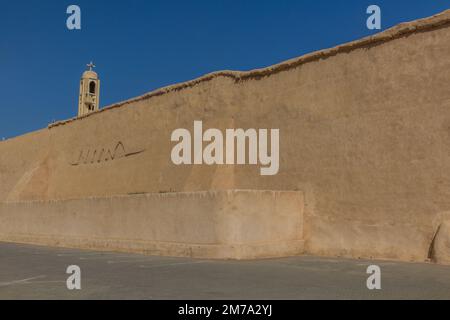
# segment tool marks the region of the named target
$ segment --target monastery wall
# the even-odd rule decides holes
[[[136,252],[155,255],[192,256],[199,258],[217,258],[250,259],[302,254],[304,249],[303,232],[303,194],[299,192],[285,192],[232,190],[179,193],[152,194],[68,200],[22,202],[0,204],[0,239],[9,241],[60,246]]]
[[[0,143],[0,201],[7,203],[104,197],[166,192],[175,193],[240,189],[253,190],[301,191],[305,196],[304,228],[305,252],[313,254],[422,261],[440,256],[449,248],[446,231],[437,236],[436,231],[450,219],[450,16],[450,10],[438,16],[401,25],[378,35],[288,61],[272,67],[248,72],[218,72],[193,81],[173,86],[121,103],[79,119],[61,122],[40,131]],[[258,166],[243,165],[213,166],[175,166],[171,160],[171,133],[178,128],[192,129],[194,120],[202,120],[204,128],[280,129],[280,172],[273,176],[260,176]]]

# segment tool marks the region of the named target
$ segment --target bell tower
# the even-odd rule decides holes
[[[95,66],[92,62],[86,66],[90,69],[83,73],[80,83],[80,91],[79,98],[78,115],[79,117],[95,111],[99,111],[100,85],[100,81],[96,72],[92,71]]]

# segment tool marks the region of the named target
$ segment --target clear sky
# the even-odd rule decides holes
[[[207,73],[220,70],[248,70],[274,64],[306,53],[333,46],[375,33],[366,28],[366,8],[374,3],[381,7],[383,30],[396,24],[432,15],[450,8],[450,0],[335,0],[126,0],[72,0],[9,1],[0,0],[0,138],[7,138],[45,127],[53,120],[62,120],[76,115],[80,77],[90,59],[94,61],[101,80],[101,107],[146,93],[164,86],[192,79]],[[82,14],[82,30],[70,32],[66,26],[66,8],[72,4],[80,6]]]

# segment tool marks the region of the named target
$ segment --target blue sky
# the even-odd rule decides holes
[[[160,0],[116,0],[112,1],[94,0],[72,0],[8,1],[0,0],[0,137],[7,138],[45,127],[52,121],[76,116],[79,79],[89,61],[94,60],[102,82],[101,107],[139,95],[167,85],[192,79],[213,71],[226,69],[247,70],[263,67],[313,51],[333,46],[375,33],[366,28],[366,8],[373,3],[381,6],[383,30],[398,23],[432,15],[450,8],[450,0],[380,0],[376,1],[354,0],[327,1],[323,0]],[[66,26],[66,8],[72,4],[80,5],[82,13],[82,31],[69,31]]]

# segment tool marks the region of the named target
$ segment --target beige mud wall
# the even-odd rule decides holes
[[[0,204],[0,239],[9,241],[72,247],[90,248],[175,256],[187,256],[199,258],[212,258],[251,259],[265,257],[276,257],[303,254],[303,194],[299,192],[284,192],[234,190],[230,191],[207,191],[203,192],[152,194],[68,200],[21,202]]]
[[[35,133],[0,143],[0,201],[12,202],[34,200],[73,199],[145,193],[240,189],[302,190],[305,194],[305,228],[306,252],[315,254],[389,258],[424,261],[429,256],[431,243],[450,206],[450,12],[438,16],[397,27],[377,36],[309,55],[268,68],[247,73],[219,72],[194,81],[171,87],[119,104],[81,119],[67,121]],[[170,160],[172,131],[178,128],[192,129],[194,120],[202,120],[204,128],[280,128],[280,171],[278,175],[261,177],[257,166],[174,166]]]

